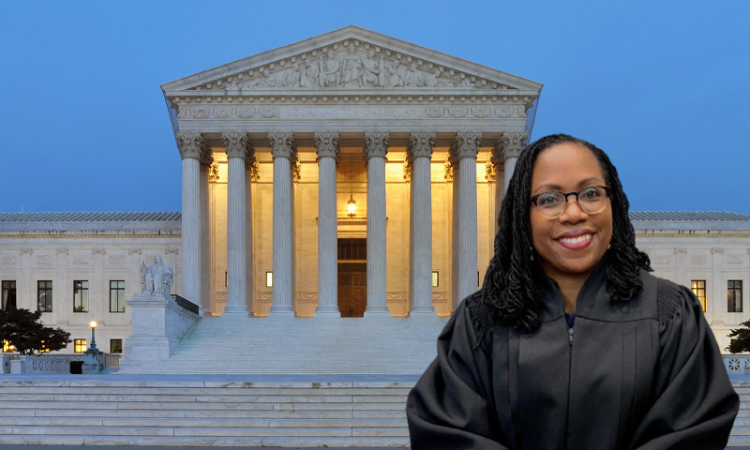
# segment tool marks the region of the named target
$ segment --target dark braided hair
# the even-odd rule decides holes
[[[487,270],[481,294],[476,297],[480,304],[474,318],[476,326],[483,328],[489,318],[524,333],[536,331],[540,326],[539,313],[541,306],[538,287],[545,277],[540,265],[531,259],[534,252],[530,234],[530,205],[532,172],[535,160],[541,152],[555,145],[566,143],[578,144],[590,150],[598,160],[609,188],[613,223],[611,246],[605,255],[609,263],[606,274],[607,286],[611,294],[612,302],[625,302],[640,294],[644,288],[638,274],[641,268],[651,271],[649,257],[637,249],[635,243],[635,232],[628,215],[629,203],[623,190],[616,170],[607,155],[599,148],[583,140],[564,134],[545,136],[529,145],[520,155],[503,201],[498,220],[499,229],[494,242],[494,255]]]

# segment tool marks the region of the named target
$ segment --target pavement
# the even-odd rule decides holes
[[[177,446],[100,446],[82,445],[78,446],[36,445],[4,445],[1,450],[122,450],[190,450],[211,449],[216,450],[218,447]],[[220,447],[229,450],[269,450],[269,447]],[[336,450],[384,450],[383,447],[376,448],[368,447],[357,447],[341,448],[337,447]],[[295,450],[311,450],[306,446],[305,448],[298,448]],[[294,450],[294,448],[286,448],[283,450]],[[750,450],[750,448],[745,449]]]

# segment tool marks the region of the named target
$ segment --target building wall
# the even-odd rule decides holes
[[[110,339],[126,339],[130,334],[131,315],[127,305],[123,312],[110,312],[110,280],[121,280],[125,282],[125,301],[141,291],[140,278],[140,263],[153,264],[155,256],[162,255],[165,264],[175,268],[175,282],[172,292],[180,294],[180,263],[179,250],[181,237],[179,231],[166,231],[144,233],[108,230],[96,232],[91,231],[18,232],[4,232],[0,238],[0,281],[16,281],[17,291],[17,307],[37,311],[37,281],[52,281],[52,312],[44,312],[41,318],[46,326],[60,327],[71,333],[71,339],[84,339],[90,345],[91,331],[89,324],[92,320],[97,322],[97,347],[106,352],[110,351]],[[74,312],[74,284],[76,280],[88,280],[88,312]],[[63,352],[74,352],[74,345],[72,341]]]
[[[655,275],[672,281],[690,288],[692,280],[704,280],[706,288],[706,319],[713,330],[720,348],[725,352],[729,342],[728,334],[732,328],[737,328],[741,323],[750,319],[750,233],[726,231],[722,232],[678,231],[661,232],[657,230],[640,230],[637,234],[637,245],[649,254]],[[742,312],[728,312],[727,295],[728,280],[742,280]]]

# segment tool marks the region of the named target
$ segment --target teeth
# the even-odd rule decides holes
[[[560,241],[570,244],[578,244],[583,242],[587,240],[591,237],[591,234],[586,234],[573,238],[561,238]]]

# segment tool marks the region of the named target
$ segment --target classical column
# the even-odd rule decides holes
[[[204,261],[204,266],[208,272],[208,298],[210,299],[208,312],[204,311],[204,316],[214,316],[218,311],[216,292],[217,278],[215,269],[216,265],[216,235],[212,232],[208,232],[208,251],[203,253],[209,258],[207,262]],[[219,179],[219,165],[215,162],[208,167],[208,229],[211,231],[215,230],[217,225],[215,204],[216,200],[216,186]]]
[[[367,201],[368,205],[367,218],[367,306],[365,312],[365,317],[390,317],[386,296],[386,236],[385,159],[389,143],[389,132],[371,132],[364,135],[365,142],[364,153],[367,169]]]
[[[478,243],[477,222],[477,194],[476,161],[482,133],[474,131],[457,132],[455,140],[450,150],[450,158],[453,165],[454,175],[454,240],[453,265],[455,269],[452,280],[454,287],[453,310],[460,301],[477,290],[477,276],[478,258],[477,247]],[[456,180],[456,171],[458,176]]]
[[[248,144],[248,137],[246,133],[240,132],[222,133],[228,159],[228,195],[227,218],[227,250],[228,259],[227,276],[228,280],[227,293],[227,304],[222,317],[248,317],[248,309],[246,303],[248,281],[246,277],[247,259],[246,247],[247,231],[247,206],[248,202],[246,184],[246,161],[253,156],[253,150]]]
[[[504,132],[500,139],[503,151],[504,163],[504,192],[507,192],[507,188],[515,169],[516,162],[522,150],[525,148],[528,136],[526,131],[520,132]]]
[[[340,156],[339,141],[339,134],[332,132],[316,132],[314,136],[319,168],[319,192],[318,199],[319,203],[318,220],[318,305],[315,313],[315,317],[340,317],[337,301],[338,280],[337,229],[337,223],[336,166]]]
[[[245,221],[246,225],[246,254],[247,256],[245,280],[246,278],[246,295],[245,304],[247,307],[249,316],[254,318],[254,269],[254,255],[253,248],[254,244],[253,233],[253,216],[252,211],[254,206],[252,191],[252,183],[258,181],[258,164],[253,153],[245,162],[245,196],[247,200],[246,205],[246,217]]]
[[[712,247],[710,250],[712,261],[712,277],[711,282],[713,295],[707,297],[706,312],[712,312],[712,324],[732,323],[730,316],[727,302],[717,301],[715,300],[727,298],[726,294],[728,286],[728,281],[724,279],[723,266],[723,261],[724,249],[720,247]],[[678,267],[677,275],[687,272],[683,268],[688,264],[684,264],[682,268]],[[683,285],[689,285],[691,280],[687,279]],[[712,305],[708,305],[709,299],[713,300]],[[706,286],[706,293],[708,293],[708,286]],[[682,280],[675,280],[679,283]]]
[[[490,237],[490,247],[494,248],[494,238],[497,233],[499,228],[498,219],[505,193],[506,181],[509,177],[505,177],[504,164],[504,152],[501,138],[496,145],[491,150],[491,156],[487,166],[487,178],[491,185],[490,196],[492,200],[490,204],[493,209],[491,216]]]
[[[212,308],[211,301],[212,297],[211,288],[211,257],[210,234],[209,184],[209,175],[210,167],[213,162],[213,155],[212,150],[208,147],[204,147],[200,162],[200,185],[201,233],[201,303],[199,306],[199,314],[202,316],[211,316]]]
[[[293,298],[294,288],[292,201],[292,164],[296,161],[297,153],[292,132],[270,132],[268,136],[273,158],[274,173],[273,184],[273,293],[272,307],[267,316],[286,317],[295,317]]]
[[[431,196],[431,157],[435,142],[436,132],[411,132],[410,143],[407,149],[407,157],[411,162],[412,172],[411,176],[412,190],[410,214],[411,218],[410,225],[411,229],[410,258],[410,316],[424,316],[435,317],[436,315],[432,302],[432,219]]]
[[[182,296],[196,305],[201,305],[201,241],[200,162],[203,150],[203,137],[201,133],[191,132],[179,132],[175,134],[178,148],[183,161],[182,198],[182,255],[183,260],[182,275]]]

